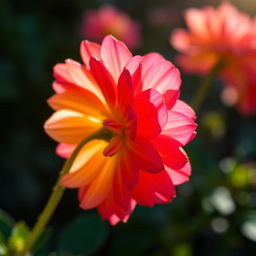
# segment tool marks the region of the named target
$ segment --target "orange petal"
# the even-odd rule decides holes
[[[116,160],[115,156],[113,157],[103,157],[105,158],[105,162],[103,166],[104,167],[99,170],[98,169],[98,174],[96,178],[93,180],[92,184],[88,186],[88,188],[84,194],[82,199],[80,203],[80,206],[85,209],[90,209],[97,206],[105,199],[112,188],[114,169],[115,171],[115,164]]]
[[[59,93],[54,95],[48,99],[48,104],[55,110],[68,109],[83,113],[84,114],[94,116],[100,119],[103,119],[103,115],[105,115],[107,111],[106,106],[104,106],[100,100],[93,94],[88,91],[82,89],[76,88],[71,88],[61,93]]]
[[[44,127],[48,135],[58,142],[63,142],[69,144],[77,144],[81,142],[85,138],[98,130],[102,127],[102,122],[98,119],[70,110],[59,110],[52,115],[45,123]]]
[[[106,159],[102,154],[103,148],[107,146],[107,142],[100,140],[93,140],[86,144],[81,150],[75,160],[69,173],[62,178],[61,183],[64,186],[71,188],[75,188],[87,185],[94,180],[101,171],[103,169]]]

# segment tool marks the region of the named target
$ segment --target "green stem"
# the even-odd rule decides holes
[[[37,222],[34,227],[30,235],[25,249],[21,255],[21,256],[25,256],[28,252],[30,252],[40,235],[43,231],[61,199],[64,192],[65,188],[61,186],[60,182],[62,177],[66,174],[67,174],[79,152],[84,145],[90,141],[94,139],[108,139],[111,135],[109,131],[103,128],[102,129],[98,131],[90,136],[84,139],[76,148],[69,159],[67,159],[59,175],[59,176],[48,201],[39,217]]]
[[[223,63],[222,61],[218,61],[216,64],[204,78],[201,83],[200,82],[199,88],[191,102],[191,105],[195,111],[198,111],[202,104],[204,99],[205,98],[208,91],[212,82],[215,77],[223,67]]]

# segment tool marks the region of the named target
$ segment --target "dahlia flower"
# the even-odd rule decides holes
[[[82,37],[96,42],[100,42],[105,35],[111,34],[117,38],[125,43],[129,48],[134,49],[138,47],[141,44],[140,26],[138,22],[132,19],[126,14],[119,10],[113,6],[109,5],[105,5],[98,10],[90,10],[85,13],[83,17],[83,21],[80,30]]]
[[[256,71],[255,67],[256,59],[256,24],[255,20],[250,19],[248,15],[240,12],[233,6],[229,3],[224,2],[216,9],[209,6],[202,9],[188,9],[185,14],[185,19],[189,30],[182,29],[178,29],[171,35],[170,42],[182,54],[178,56],[177,61],[184,70],[188,72],[204,75],[210,71],[220,61],[224,64],[222,70],[220,70],[220,76],[226,85],[223,95],[223,100],[229,104],[236,103],[240,111],[246,115],[251,114],[256,111],[256,85],[255,81]]]
[[[172,63],[166,60],[160,55],[156,53],[151,53],[144,56],[132,56],[125,44],[108,35],[104,39],[101,45],[87,41],[83,41],[80,48],[83,64],[67,59],[65,63],[55,65],[54,70],[55,81],[52,86],[56,93],[48,100],[49,105],[56,111],[45,123],[45,129],[48,134],[59,143],[56,153],[65,158],[69,158],[75,147],[85,138],[103,128],[112,135],[104,139],[94,139],[87,143],[78,154],[69,172],[62,178],[61,183],[65,187],[78,189],[80,207],[84,209],[97,208],[103,219],[107,219],[113,225],[120,221],[125,222],[137,204],[151,207],[157,204],[164,204],[170,202],[175,196],[175,186],[187,181],[191,173],[191,167],[187,156],[182,147],[192,140],[195,135],[195,113],[188,105],[179,99],[181,82],[179,72]]]

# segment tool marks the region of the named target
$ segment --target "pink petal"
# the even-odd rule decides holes
[[[70,59],[66,60],[66,68],[69,74],[72,78],[74,83],[79,86],[89,91],[94,94],[103,102],[104,102],[104,99],[102,95],[98,86],[89,70],[85,68],[86,67],[81,65],[81,64]]]
[[[92,56],[97,58],[100,59],[100,48],[101,48],[99,44],[85,40],[81,42],[80,49],[80,53],[83,61],[85,65],[89,68],[89,63],[90,59]]]
[[[125,66],[132,57],[132,55],[128,49],[125,44],[120,41],[119,41],[112,36],[108,34],[104,39],[102,43],[101,51],[101,55],[104,65],[106,66],[116,82],[116,84],[122,71]]]
[[[172,111],[181,113],[191,119],[194,120],[196,119],[196,114],[192,108],[187,104],[184,102],[180,100],[177,100],[175,105],[174,106],[171,110]]]
[[[188,161],[185,166],[180,169],[174,169],[170,168],[167,166],[165,166],[165,170],[167,171],[171,178],[174,185],[176,186],[188,181],[191,174],[191,166],[189,161]]]
[[[172,34],[170,40],[170,42],[174,48],[180,51],[188,51],[191,43],[191,38],[189,34],[183,29],[176,29]]]
[[[185,145],[193,139],[195,135],[195,130],[197,126],[194,122],[194,119],[188,117],[181,112],[168,111],[168,122],[162,134],[169,136],[179,142],[184,146]]]
[[[156,136],[161,133],[165,126],[167,122],[168,117],[168,113],[166,105],[164,104],[164,100],[161,94],[153,89],[149,89],[137,95],[134,100],[134,109],[137,119],[137,134],[143,136],[147,138],[152,138]]]
[[[151,54],[145,56],[142,62],[142,73],[143,89],[145,90],[151,88],[155,89],[163,95],[169,91],[169,90],[174,91],[178,91],[180,87],[181,83],[180,73],[179,73],[178,69],[174,67],[174,66],[171,62],[164,60],[162,56],[158,54]],[[167,105],[171,104],[170,100],[167,96],[165,99]]]
[[[76,147],[76,145],[67,144],[63,143],[59,143],[56,148],[56,154],[57,154],[61,157],[65,158],[69,158],[72,154]]]

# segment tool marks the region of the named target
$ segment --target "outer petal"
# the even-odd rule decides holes
[[[101,46],[99,44],[85,40],[81,42],[80,49],[80,53],[83,61],[85,65],[89,68],[89,63],[90,59],[92,56],[97,58],[100,59],[100,50]]]
[[[165,166],[165,169],[171,178],[174,185],[176,186],[188,181],[191,174],[191,167],[190,162],[187,162],[185,166],[180,169],[176,170],[176,169],[169,168],[168,166]]]
[[[64,90],[64,91],[54,95],[48,99],[48,104],[55,110],[68,109],[83,113],[87,115],[89,115],[97,117],[101,119],[108,111],[106,108],[106,106],[102,104],[102,103],[95,95],[88,91],[81,88],[75,87],[77,88],[71,88]]]
[[[145,90],[151,88],[155,89],[163,95],[167,94],[169,90],[174,91],[178,91],[180,87],[181,83],[180,74],[177,68],[170,62],[165,60],[158,54],[150,54],[145,56],[142,62],[142,73],[143,89]],[[167,105],[172,104],[169,97],[165,97],[165,101]]]
[[[80,207],[84,209],[89,209],[93,208],[97,206],[105,200],[107,196],[110,192],[112,188],[113,174],[114,174],[115,166],[115,160],[116,162],[115,156],[113,157],[105,157],[106,159],[104,164],[100,171],[89,186],[88,187],[86,191],[80,201]]]
[[[69,110],[61,110],[54,113],[46,122],[44,126],[47,134],[55,140],[59,142],[63,142],[69,144],[77,144],[81,142],[84,138],[95,132],[102,127],[101,120],[87,116],[77,112]]]
[[[193,139],[195,135],[195,130],[197,126],[194,122],[194,119],[188,117],[181,112],[168,111],[168,122],[162,134],[169,136],[179,142],[184,146],[185,145]]]
[[[157,136],[164,128],[167,122],[168,117],[168,113],[166,105],[164,104],[164,100],[161,94],[153,89],[149,89],[137,95],[134,100],[134,109],[137,119],[137,134],[147,138],[152,138]]]
[[[174,106],[171,111],[177,112],[181,113],[191,119],[194,120],[196,119],[196,115],[194,111],[189,105],[184,102],[180,100],[177,100],[175,105]]]
[[[128,49],[125,44],[120,41],[119,41],[112,36],[108,34],[104,39],[102,43],[101,51],[101,55],[104,65],[106,66],[116,82],[116,84],[122,71],[125,66],[132,57],[132,55]]]
[[[104,97],[103,96],[97,84],[90,71],[87,69],[84,66],[77,62],[70,59],[69,59],[67,60],[66,61],[66,67],[67,71],[72,78],[73,79],[73,83],[89,91],[94,94],[104,103],[105,103]]]
[[[103,201],[98,208],[99,212],[103,219],[108,219],[111,225],[115,225],[120,221],[127,222],[128,219],[130,215],[135,208],[136,204],[136,202],[130,198],[128,202],[128,206],[127,209],[122,208],[119,204],[116,203],[112,194],[110,193],[106,199],[106,200]]]
[[[180,51],[186,52],[187,50],[188,52],[191,42],[191,37],[186,30],[182,29],[176,29],[172,34],[170,38],[170,42],[174,48]]]
[[[75,149],[77,145],[65,144],[66,143],[61,143],[57,145],[56,150],[56,154],[60,156],[61,157],[65,158],[69,158]]]
[[[132,197],[136,200],[138,204],[151,207],[158,203],[162,204],[170,202],[175,196],[176,194],[174,186],[170,177],[166,171],[161,171],[160,173],[154,174],[143,172],[140,173],[140,180],[138,184],[132,191]]]
[[[174,185],[178,185],[186,181],[188,181],[188,177],[190,176],[191,172],[191,167],[187,156],[185,152],[179,147],[180,143],[167,136],[162,135],[155,139],[153,143],[159,152],[163,160],[165,169],[170,176],[172,180]]]
[[[188,162],[188,158],[186,154],[182,148],[180,147],[181,145],[180,143],[170,137],[163,135],[161,135],[154,139],[153,143],[160,155],[163,160],[164,164],[174,169],[180,169]]]
[[[88,143],[82,148],[74,162],[71,169],[69,173],[64,176],[61,181],[61,184],[66,187],[72,188],[76,188],[87,185],[93,181],[101,172],[103,168],[106,163],[106,158],[102,154],[103,149],[107,146],[107,142],[100,140],[93,140]]]

